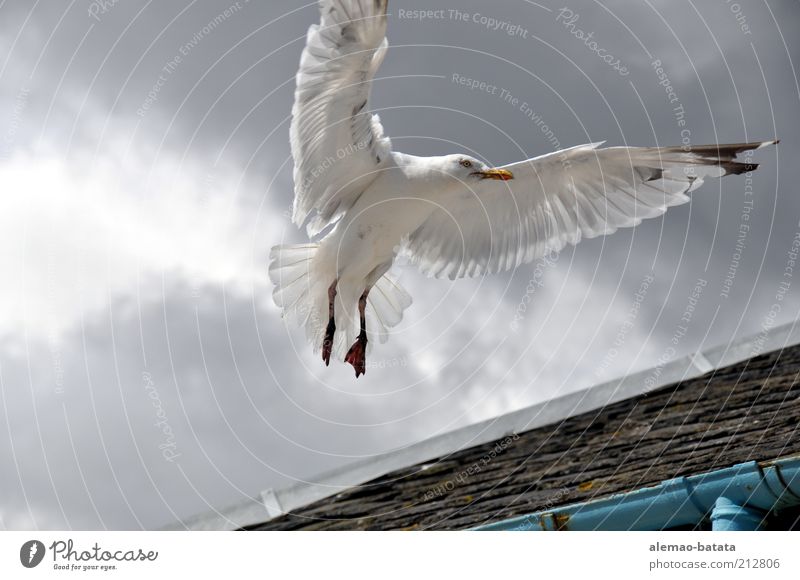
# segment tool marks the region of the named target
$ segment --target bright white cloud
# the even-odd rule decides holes
[[[250,292],[255,285],[264,285],[264,276],[254,268],[265,249],[258,231],[269,230],[268,215],[259,219],[255,211],[248,211],[237,197],[238,175],[229,170],[209,170],[165,157],[148,166],[140,159],[125,156],[123,151],[106,151],[101,157],[69,159],[18,153],[0,165],[0,180],[5,194],[0,198],[0,269],[7,281],[0,288],[0,325],[10,334],[25,332],[34,337],[61,333],[86,314],[97,311],[123,295],[148,300],[160,297],[161,288],[141,285],[139,281],[157,279],[159,275],[184,277],[191,287],[225,284],[231,291]]]

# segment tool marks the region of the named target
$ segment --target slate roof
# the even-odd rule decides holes
[[[751,460],[766,461],[800,453],[800,346],[796,345],[734,364],[563,420],[558,423],[515,434],[387,474],[248,529],[279,530],[444,530],[469,528],[559,506],[598,499],[614,493],[630,491],[679,476],[707,472]],[[800,513],[780,514],[784,528],[796,526]]]

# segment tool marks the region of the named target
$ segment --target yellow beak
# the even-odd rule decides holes
[[[505,181],[510,180],[514,178],[513,173],[507,170],[497,168],[493,168],[483,171],[474,172],[479,175],[484,179],[492,179]]]

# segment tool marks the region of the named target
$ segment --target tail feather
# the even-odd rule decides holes
[[[304,299],[310,291],[310,274],[313,258],[320,244],[303,244],[305,245],[276,246],[271,249],[270,256],[269,276],[273,286],[273,298],[277,306],[284,310],[284,314],[293,312],[298,303]]]
[[[320,351],[328,321],[328,288],[337,275],[324,259],[317,260],[320,243],[284,245],[273,247],[270,253],[269,277],[273,285],[273,298],[276,305],[282,309],[282,314],[305,329],[307,339],[312,345],[315,352]],[[390,274],[384,274],[373,287],[369,294],[366,312],[369,351],[375,338],[382,344],[388,339],[389,329],[400,323],[404,311],[411,303],[411,297]],[[336,302],[336,332],[333,344],[333,356],[341,361],[360,330],[357,309],[358,297],[363,290],[346,283],[341,283]]]
[[[404,310],[412,303],[411,297],[406,291],[388,272],[382,276],[371,290],[368,297],[367,315],[368,319],[368,332],[377,327],[376,333],[381,344],[388,340],[388,330],[398,324],[402,319]]]

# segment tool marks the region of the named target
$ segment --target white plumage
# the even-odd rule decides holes
[[[312,238],[325,234],[319,242],[272,248],[270,270],[276,304],[305,327],[309,341],[322,351],[326,364],[331,355],[352,363],[357,376],[365,371],[364,359],[370,336],[384,342],[411,302],[410,296],[387,273],[401,246],[429,276],[456,278],[505,271],[579,241],[639,224],[642,219],[661,215],[668,207],[689,201],[688,194],[708,178],[754,170],[757,165],[735,161],[737,155],[778,141],[692,147],[601,147],[602,143],[586,144],[494,169],[467,155],[422,158],[393,151],[378,118],[369,112],[370,83],[386,52],[386,0],[320,0],[321,24],[310,26],[298,73],[291,133],[295,188],[293,222],[306,228]]]

